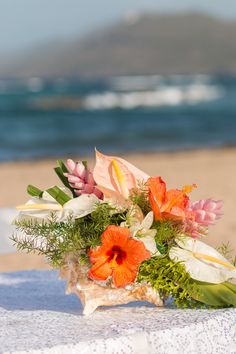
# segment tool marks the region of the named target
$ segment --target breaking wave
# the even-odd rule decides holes
[[[200,82],[186,85],[164,86],[151,90],[145,90],[126,92],[121,92],[109,91],[98,94],[90,94],[84,98],[83,103],[84,108],[91,110],[102,110],[118,108],[125,109],[134,109],[140,107],[178,106],[179,105],[193,105],[218,99],[224,96],[224,90],[219,86],[215,85],[205,84]]]
[[[211,75],[202,74],[186,75],[176,74],[174,75],[133,75],[119,76],[113,77],[109,80],[109,84],[114,90],[121,91],[130,91],[145,90],[149,90],[156,89],[160,85],[175,85],[204,84],[208,84],[215,80]]]

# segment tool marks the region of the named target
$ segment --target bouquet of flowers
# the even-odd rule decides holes
[[[52,266],[59,268],[61,277],[67,281],[67,293],[73,292],[78,295],[84,307],[84,314],[91,314],[98,306],[121,304],[139,300],[147,301],[162,307],[170,297],[176,306],[184,308],[214,307],[213,308],[236,306],[236,286],[232,283],[236,276],[235,263],[199,239],[208,233],[208,227],[214,224],[222,215],[222,201],[210,199],[191,202],[189,196],[195,184],[185,186],[181,189],[167,189],[166,184],[161,177],[151,177],[123,159],[118,157],[104,155],[96,150],[96,164],[92,173],[86,161],[76,162],[69,160],[65,164],[60,160],[55,170],[63,186],[54,186],[44,191],[29,184],[27,191],[32,198],[25,204],[17,207],[20,212],[15,222],[17,231],[12,237],[19,250],[24,250],[45,255]]]

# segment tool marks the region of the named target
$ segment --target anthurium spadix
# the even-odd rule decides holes
[[[80,218],[85,216],[89,214],[95,210],[97,205],[100,201],[95,195],[91,194],[84,194],[78,197],[69,200],[62,205],[59,203],[46,192],[44,192],[41,198],[34,197],[29,200],[26,204],[18,206],[17,208],[20,212],[19,217],[21,219],[25,218],[30,219],[34,218],[38,219],[47,220],[50,216],[52,212],[56,215],[58,221],[63,221],[67,219],[70,214],[75,218]]]
[[[146,182],[149,176],[145,173],[123,159],[118,157],[105,155],[96,150],[96,164],[93,173],[93,175],[99,189],[103,192],[105,197],[113,199],[115,198],[120,201],[128,198],[132,189],[138,187],[138,181],[142,182]]]
[[[177,246],[172,247],[169,253],[169,257],[173,260],[177,262],[183,262],[187,271],[193,279],[203,282],[209,282],[207,283],[217,284],[222,283],[230,279],[236,278],[236,268],[224,257],[217,251],[213,248],[206,244],[200,241],[193,239],[189,237],[182,237],[176,240]]]

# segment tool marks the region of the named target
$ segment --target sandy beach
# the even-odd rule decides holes
[[[223,149],[166,153],[139,154],[122,156],[126,159],[151,175],[161,176],[166,181],[169,188],[181,187],[186,184],[196,183],[198,188],[192,192],[191,198],[195,200],[203,198],[224,199],[224,217],[219,221],[216,226],[211,227],[210,232],[204,241],[216,247],[220,245],[222,241],[225,243],[229,242],[234,253],[236,254],[236,223],[235,212],[236,186],[235,182],[236,170],[236,148]],[[43,161],[4,163],[0,164],[0,188],[1,192],[0,207],[14,207],[15,205],[24,203],[28,198],[26,191],[26,186],[30,183],[43,189],[50,186],[59,183],[53,169],[56,159]],[[11,271],[27,269],[44,269],[48,267],[44,259],[35,255],[29,255],[22,253],[13,253],[0,256],[0,271]],[[93,166],[94,160],[88,159],[91,166]],[[84,158],[85,157],[76,157],[77,160]]]

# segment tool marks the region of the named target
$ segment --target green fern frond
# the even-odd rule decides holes
[[[149,284],[160,293],[161,297],[165,299],[172,296],[174,303],[177,307],[184,308],[190,307],[193,308],[199,308],[204,307],[204,304],[197,300],[197,294],[198,290],[194,283],[193,283],[189,273],[187,273],[184,266],[180,263],[175,263],[170,260],[168,256],[162,257],[154,257],[144,262],[140,265],[138,279],[139,282],[145,282]]]

